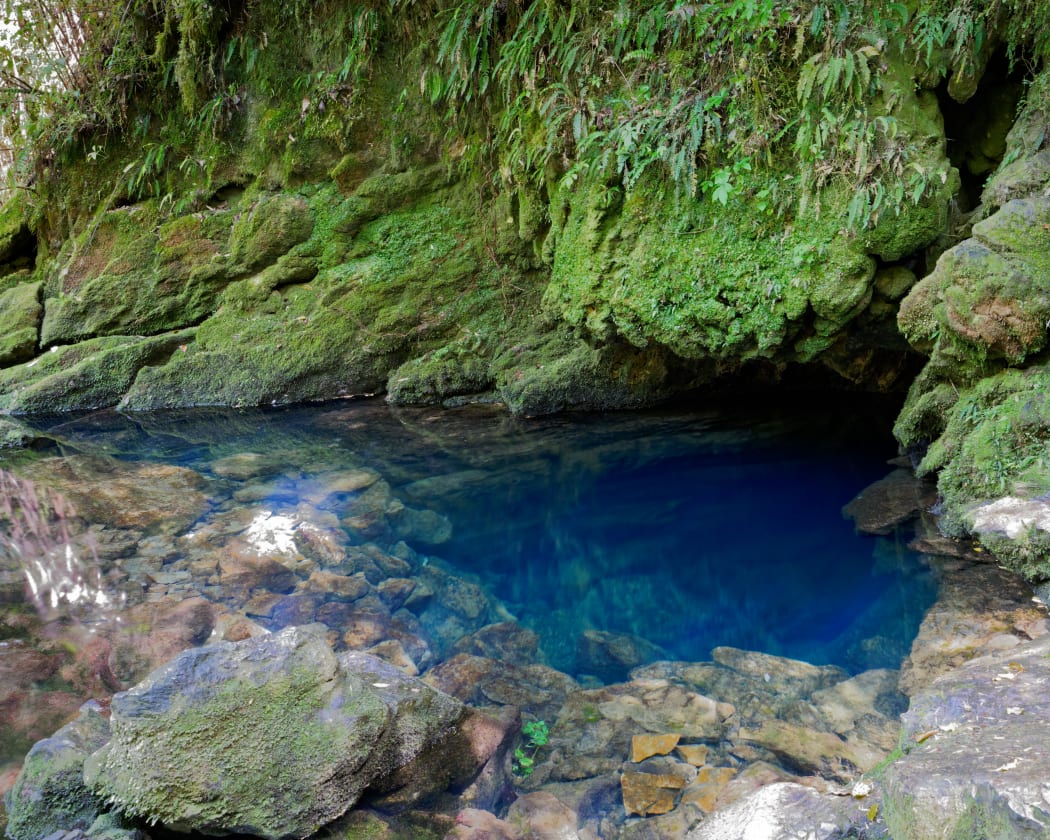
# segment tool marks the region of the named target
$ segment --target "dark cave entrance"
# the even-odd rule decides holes
[[[974,94],[964,102],[958,102],[949,95],[947,79],[936,90],[944,121],[948,158],[960,173],[962,185],[956,199],[960,211],[966,214],[978,205],[986,181],[999,165],[1005,152],[1007,134],[1014,123],[1018,106],[1024,94],[1027,75],[1021,65],[1012,65],[1004,50],[998,50],[990,59]]]

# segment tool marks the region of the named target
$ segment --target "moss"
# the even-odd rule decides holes
[[[154,728],[151,715],[114,722],[114,741],[88,759],[84,774],[90,788],[102,799],[114,798],[127,813],[160,822],[175,829],[215,829],[283,837],[282,826],[298,827],[304,813],[313,813],[318,792],[303,788],[316,774],[312,769],[322,757],[349,772],[361,766],[389,721],[389,710],[376,694],[348,686],[339,708],[333,710],[341,723],[327,723],[318,704],[319,683],[316,674],[302,669],[269,678],[263,685],[235,678],[208,692],[199,707],[187,705],[159,732]],[[216,797],[215,775],[220,775],[222,796]],[[245,715],[246,697],[252,698],[252,712]],[[148,763],[133,758],[148,754]],[[354,728],[344,725],[347,719],[355,721]]]
[[[35,354],[43,310],[40,299],[41,291],[41,283],[25,283],[0,293],[0,368],[27,361]]]
[[[0,411],[29,414],[101,408],[115,405],[129,388],[142,368],[161,363],[193,339],[193,329],[151,338],[129,337],[109,337],[63,349],[55,354],[45,354],[36,365],[32,362],[0,372]]]
[[[222,255],[234,214],[228,210],[179,218],[158,226],[156,216],[148,206],[105,213],[97,224],[66,245],[59,256],[46,287],[45,313],[41,333],[42,345],[70,343],[98,336],[126,334],[153,334],[192,325],[213,311],[218,294],[228,281],[228,270]]]
[[[302,197],[288,193],[278,193],[271,195],[264,195],[241,214],[231,233],[230,247],[234,263],[248,273],[271,264],[296,245],[306,241],[313,231],[314,221],[309,205]]]

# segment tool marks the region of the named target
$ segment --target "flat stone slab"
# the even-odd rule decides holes
[[[910,710],[902,716],[903,742],[914,748],[886,769],[882,784],[887,823],[893,836],[919,840],[960,836],[964,829],[975,837],[1046,838],[1050,832],[1050,638],[1044,637],[1000,653],[976,659],[946,674],[913,697]]]

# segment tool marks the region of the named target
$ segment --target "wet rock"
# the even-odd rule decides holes
[[[432,563],[420,570],[418,576],[434,594],[420,614],[420,619],[430,635],[443,650],[450,650],[461,639],[487,625],[500,622],[509,618],[504,609],[479,584],[443,570]]]
[[[696,777],[697,769],[689,765],[669,759],[656,759],[627,766],[621,776],[621,787],[625,812],[629,815],[649,816],[668,813],[676,807],[682,792]]]
[[[110,726],[99,703],[89,702],[82,707],[77,718],[50,737],[35,744],[26,757],[21,773],[5,800],[8,817],[7,836],[15,840],[37,840],[59,830],[88,829],[102,811],[100,803],[84,784],[83,767],[86,759],[110,739]]]
[[[512,824],[499,819],[493,814],[485,810],[469,808],[461,811],[456,815],[455,826],[446,836],[445,840],[522,840],[522,836]]]
[[[1050,740],[1050,637],[1044,637],[1003,652],[973,660],[927,684],[912,697],[910,710],[902,716],[905,742],[913,746],[905,755],[887,767],[882,780],[887,825],[894,837],[928,840],[969,832],[976,836],[1023,838],[1046,837],[1050,831],[1046,780],[1050,772],[1050,761],[1043,746]]]
[[[663,680],[637,680],[632,682],[598,689],[573,691],[566,699],[551,730],[550,742],[533,772],[536,786],[547,781],[567,781],[605,774],[617,770],[629,755],[633,737],[638,734],[675,732],[690,740],[721,740],[727,728],[727,720],[733,713],[733,708]]]
[[[562,838],[577,836],[577,816],[575,811],[550,792],[536,791],[522,796],[515,800],[508,810],[506,821],[515,827],[521,836],[536,840],[555,840]]]
[[[115,696],[112,705],[112,740],[85,763],[84,779],[97,796],[111,800],[124,810],[182,831],[241,832],[268,838],[305,837],[349,809],[368,786],[407,763],[449,731],[462,715],[462,705],[380,661],[360,654],[333,655],[320,628],[312,625],[234,644],[224,643],[186,651],[132,690]]]
[[[393,639],[387,639],[371,647],[367,648],[366,652],[395,666],[410,676],[418,676],[419,672],[418,666],[406,652],[401,642]]]
[[[279,472],[285,468],[286,460],[283,453],[268,453],[244,452],[231,455],[212,461],[209,466],[211,471],[220,477],[238,481],[247,481]]]
[[[944,558],[935,558],[931,561],[940,580],[939,597],[923,619],[909,656],[902,665],[899,686],[906,695],[913,695],[936,678],[993,647],[1001,645],[1004,636],[1011,636],[1021,641],[1047,634],[1047,613],[1043,606],[1035,602],[1030,588],[1017,576],[987,562],[972,563]]]
[[[371,593],[374,589],[363,574],[344,575],[322,570],[313,572],[307,580],[302,582],[298,587],[298,591],[308,594],[321,596],[325,602],[336,601],[346,603],[351,603]]]
[[[539,638],[532,630],[523,627],[515,622],[502,622],[485,626],[457,642],[453,648],[454,653],[462,653],[494,659],[522,666],[537,663],[539,656],[538,648]]]
[[[200,518],[210,507],[204,478],[193,470],[163,464],[143,462],[132,463],[96,459],[85,456],[73,456],[60,459],[46,459],[27,465],[24,472],[27,477],[62,494],[71,502],[79,515],[87,520],[117,528],[169,535],[181,533]]]
[[[369,469],[352,469],[322,473],[312,476],[299,490],[300,497],[306,502],[318,508],[330,508],[338,504],[347,497],[357,494],[376,483],[380,478],[379,474]]]
[[[746,677],[760,679],[767,687],[768,691],[779,694],[808,695],[817,690],[828,687],[846,678],[846,672],[836,666],[816,666],[804,662],[757,652],[727,647],[716,647],[711,654],[715,662]]]
[[[230,542],[223,551],[218,563],[220,583],[233,599],[245,599],[253,590],[264,590],[275,593],[287,593],[292,591],[299,582],[300,578],[294,571],[275,557],[259,553],[258,549],[239,539]]]
[[[371,786],[366,794],[368,806],[385,813],[401,813],[409,808],[453,806],[459,808],[470,806],[494,810],[510,798],[511,794],[507,770],[507,756],[520,730],[520,718],[514,710],[508,710],[496,715],[489,715],[479,710],[467,709],[459,722],[411,761]],[[457,795],[445,794],[450,789],[461,792]]]
[[[815,774],[844,783],[853,779],[861,772],[874,766],[888,754],[893,745],[884,750],[862,742],[851,743],[832,733],[780,720],[773,719],[765,721],[755,729],[742,728],[734,734],[734,742],[750,743],[761,747],[776,756],[781,762],[803,774]]]
[[[452,534],[452,524],[446,517],[430,509],[419,510],[408,507],[401,507],[390,517],[396,537],[408,543],[429,547],[437,546],[448,542]]]
[[[486,705],[490,704],[514,706],[540,719],[551,720],[578,685],[570,676],[543,665],[516,666],[510,663],[466,654],[459,654],[437,665],[426,674],[424,681],[464,702],[474,705]]]
[[[669,658],[666,651],[638,636],[594,630],[586,630],[578,637],[576,649],[576,668],[578,673],[593,675],[607,683],[625,680],[631,670],[645,663]]]
[[[872,804],[865,800],[859,802],[848,796],[842,797],[822,795],[807,787],[791,783],[778,783],[764,787],[728,808],[716,811],[686,835],[687,840],[780,840],[791,837],[804,837],[808,840],[836,840],[843,837],[871,840],[887,836],[881,822],[869,820],[868,811]]]
[[[146,676],[150,671],[162,665],[187,648],[202,644],[209,639],[221,610],[203,598],[166,598],[153,603],[134,606],[125,615],[126,630],[115,635],[108,658],[108,668],[123,685],[130,685]]]
[[[814,693],[811,700],[834,733],[854,745],[865,743],[871,753],[890,753],[897,745],[899,734],[898,714],[907,707],[907,701],[898,690],[899,671],[882,669],[863,672],[855,677]]]
[[[712,812],[715,808],[719,798],[730,781],[736,776],[737,770],[733,768],[704,766],[699,769],[695,777],[682,793],[681,802],[695,807],[706,814]]]
[[[391,611],[396,611],[405,605],[416,587],[416,582],[410,578],[389,578],[379,584],[376,591],[379,597]]]
[[[882,535],[891,534],[895,528],[915,515],[932,507],[937,502],[937,490],[934,483],[915,478],[910,470],[898,469],[886,477],[865,488],[861,493],[843,508],[843,514],[855,521],[857,527],[861,532]]]
[[[644,734],[633,736],[631,746],[631,761],[637,763],[656,755],[667,755],[673,751],[682,737],[678,734]]]

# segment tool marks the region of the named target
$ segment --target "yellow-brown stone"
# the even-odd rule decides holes
[[[683,745],[679,744],[677,747],[677,752],[684,761],[693,766],[698,767],[702,767],[706,762],[709,751],[708,747],[704,745]]]
[[[725,786],[735,775],[736,771],[730,768],[720,768],[705,766],[698,773],[696,779],[684,790],[681,802],[698,806],[706,814],[714,810],[718,798]]]
[[[680,740],[681,736],[677,734],[646,734],[632,736],[632,762],[638,763],[653,756],[669,754],[677,745]]]
[[[667,813],[674,809],[678,792],[684,788],[686,783],[684,779],[678,776],[667,774],[656,774],[628,771],[621,776],[621,785],[625,810],[628,815],[635,814],[642,816],[655,815]]]

